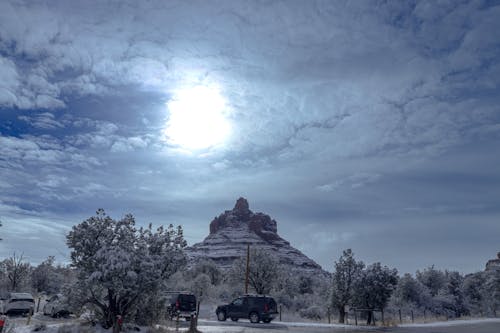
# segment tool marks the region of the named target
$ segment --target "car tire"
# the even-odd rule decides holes
[[[233,322],[237,322],[239,318],[235,317],[231,317],[231,319]]]
[[[251,323],[259,323],[260,319],[258,313],[256,312],[251,312],[249,315],[249,319]]]
[[[270,323],[272,319],[263,319],[262,321],[265,323]]]
[[[217,317],[218,321],[226,321],[226,313],[223,311],[221,311],[217,313]]]

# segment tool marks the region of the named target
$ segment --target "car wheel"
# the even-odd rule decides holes
[[[256,312],[251,312],[249,316],[250,322],[253,323],[259,323],[260,319],[258,313]]]
[[[263,322],[266,323],[270,323],[272,319],[263,319]]]
[[[217,313],[217,319],[220,321],[225,321],[226,319],[226,313],[223,311],[221,311]]]
[[[233,322],[237,322],[239,318],[235,317],[231,317],[231,319]]]

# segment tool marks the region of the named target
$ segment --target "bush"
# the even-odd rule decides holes
[[[311,306],[303,310],[302,308],[299,312],[299,313],[302,318],[305,318],[313,320],[320,320],[324,317],[324,312],[320,307],[316,306]]]

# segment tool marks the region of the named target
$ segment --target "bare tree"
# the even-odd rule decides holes
[[[254,289],[257,294],[268,294],[272,289],[276,283],[278,278],[280,264],[273,254],[262,249],[254,249],[250,251],[249,274],[248,278],[250,286]],[[230,274],[233,281],[236,282],[241,283],[245,281],[246,264],[246,258],[242,258],[234,263]]]
[[[27,279],[29,275],[31,267],[29,263],[24,262],[24,258],[22,253],[19,257],[14,252],[13,256],[3,261],[2,265],[8,279],[9,283],[8,287],[10,291],[17,291]]]

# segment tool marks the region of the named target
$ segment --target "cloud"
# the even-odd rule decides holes
[[[425,217],[470,212],[483,216],[495,213],[490,198],[499,196],[489,184],[496,182],[497,164],[492,152],[498,150],[500,64],[499,60],[499,6],[470,2],[393,2],[381,3],[338,1],[291,1],[251,2],[219,1],[217,5],[204,1],[105,2],[35,2],[1,1],[0,14],[0,201],[20,209],[13,214],[55,212],[72,218],[70,224],[102,205],[119,215],[130,210],[159,223],[185,221],[197,236],[206,226],[205,219],[232,205],[234,198],[244,195],[289,224],[283,229],[291,230],[313,219],[315,229],[330,228],[323,241],[351,232],[357,236],[331,245],[337,252],[339,244],[365,246],[369,238],[361,230],[372,228],[373,221],[392,220],[379,228],[396,229],[414,214]],[[233,134],[219,150],[181,155],[161,138],[169,112],[165,106],[177,88],[201,85],[217,85],[227,101]],[[445,175],[460,167],[461,176],[447,182]],[[328,262],[332,249],[317,252],[309,250]],[[286,235],[295,241],[306,233]],[[477,180],[476,173],[484,173],[485,182]],[[303,244],[318,238],[312,234]],[[473,178],[478,187],[467,183]]]
[[[48,112],[44,112],[33,116],[19,116],[18,119],[24,121],[29,124],[36,128],[41,129],[49,129],[47,130],[65,127],[62,123],[56,120],[54,114]]]

